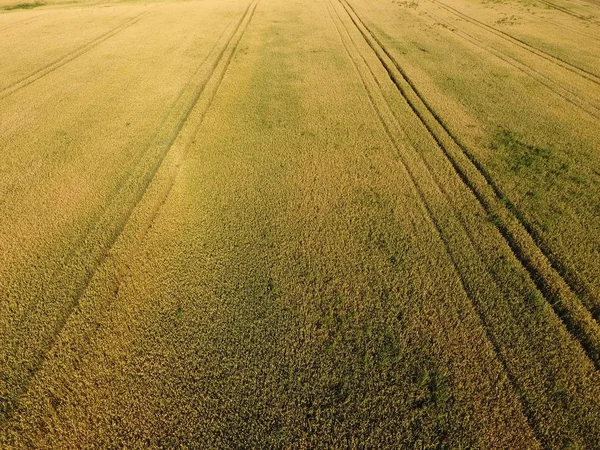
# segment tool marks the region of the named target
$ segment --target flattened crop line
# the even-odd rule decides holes
[[[518,247],[531,250],[518,252],[537,268],[534,272],[539,274],[533,279],[546,279],[545,284],[554,281],[548,285],[545,291],[555,292],[550,296],[558,306],[562,302],[555,299],[561,297],[575,311],[581,310],[580,306],[589,312],[596,328],[600,319],[600,309],[597,305],[599,301],[589,289],[586,283],[572,270],[566,267],[548,246],[542,237],[525,218],[521,211],[507,198],[488,172],[477,160],[467,147],[450,130],[443,120],[430,105],[404,70],[394,57],[385,47],[381,41],[362,21],[350,4],[344,0],[345,5],[349,8],[360,23],[359,29],[386,69],[390,77],[416,114],[436,139],[438,144],[463,180],[485,206],[487,212],[490,207],[492,214],[500,212],[506,216],[506,223],[511,224],[505,232],[512,235],[511,239],[505,236],[509,243],[519,241]],[[575,314],[582,323],[588,323],[587,313],[582,312]],[[595,350],[594,360],[598,360],[597,366],[600,366],[600,350]],[[600,349],[600,328],[599,334],[595,348]],[[493,193],[487,193],[490,187]],[[437,132],[431,128],[437,128]]]
[[[473,18],[450,6],[437,0],[429,0],[433,3],[455,15],[462,18],[467,21],[494,34],[507,41],[512,43],[525,50],[557,65],[586,79],[591,82],[600,86],[600,76],[587,70],[574,65],[557,56],[553,55],[534,46],[522,40]]]
[[[72,292],[65,288],[64,297],[69,299],[69,303],[66,307],[61,319],[57,321],[47,341],[41,346],[39,359],[33,363],[24,385],[11,401],[10,408],[0,419],[0,426],[8,421],[16,409],[19,399],[26,393],[33,378],[40,369],[59,337],[70,316],[74,312],[100,266],[106,259],[147,190],[203,93],[206,87],[214,77],[218,67],[225,60],[225,67],[217,78],[217,85],[211,93],[206,109],[210,106],[215,94],[243,34],[246,30],[255,10],[259,0],[253,0],[248,5],[223,46],[207,68],[208,72],[201,80],[191,80],[181,93],[157,132],[150,142],[148,150],[139,159],[131,174],[123,181],[119,183],[118,192],[112,197],[111,202],[101,217],[89,231],[84,240],[80,242],[79,249],[70,253],[68,261],[77,261],[79,256],[85,259],[86,248],[94,246],[94,243],[103,238],[107,241],[97,254],[86,257],[92,260],[90,266],[86,271],[84,279],[77,283]],[[192,77],[196,77],[217,48],[218,41]],[[224,60],[224,56],[231,44],[234,36],[239,35],[229,56]],[[131,205],[123,212],[122,201],[127,201]],[[191,99],[184,93],[192,89]],[[167,198],[161,195],[160,204]],[[228,24],[218,42],[230,26]],[[149,168],[147,160],[152,161]],[[121,218],[117,222],[115,216]],[[202,119],[206,111],[201,114]]]
[[[572,33],[576,33],[589,39],[591,39],[600,42],[600,36],[589,34],[585,32],[575,28],[571,27],[565,25],[548,19],[542,18],[538,18],[538,19],[543,21],[556,27],[561,28]]]
[[[156,140],[160,132],[164,127],[170,115],[175,110],[178,103],[183,97],[185,93],[185,86],[178,94],[175,100],[170,107],[166,115],[164,115],[156,132],[148,142],[147,146],[150,146],[152,142]],[[203,67],[206,62],[211,56],[217,48],[218,44],[226,33],[230,26],[235,20],[235,15],[230,22],[224,28],[222,32],[215,42],[215,43],[207,55],[198,66],[196,70],[190,79],[186,84],[186,88],[190,84]],[[116,191],[120,189],[124,182],[123,179],[117,183]],[[0,198],[0,208],[6,199]],[[145,156],[143,155],[136,161],[135,165],[141,159]],[[12,186],[16,185],[20,180],[13,182]],[[5,192],[10,192],[12,188],[8,188]]]
[[[500,346],[490,330],[489,324],[478,301],[475,300],[470,284],[466,279],[459,265],[451,245],[433,211],[417,178],[404,157],[393,133],[376,103],[366,81],[357,64],[351,56],[350,51],[343,38],[340,29],[334,19],[329,6],[332,0],[327,0],[329,14],[337,30],[348,57],[353,63],[372,106],[386,133],[387,137],[399,156],[400,162],[408,174],[424,209],[443,245],[456,271],[462,288],[480,322],[486,338],[511,387],[514,392],[521,412],[536,441],[542,446],[543,440],[539,437],[536,422],[524,401],[516,378],[509,368],[506,360],[500,350]],[[333,5],[331,6],[354,47],[355,53],[359,55],[368,69],[380,92],[383,99],[395,122],[399,126],[398,119],[384,94],[380,84],[375,74],[367,61],[358,49],[346,26]],[[431,171],[431,169],[423,159],[424,164],[441,194],[448,202],[448,194]],[[473,248],[477,248],[461,220],[461,226]],[[357,26],[348,10],[342,2],[338,0],[352,21]]]
[[[555,82],[547,76],[532,67],[498,51],[482,42],[478,39],[465,31],[458,29],[436,14],[430,11],[426,10],[426,14],[436,21],[443,25],[450,31],[466,41],[485,51],[515,68],[536,81],[552,92],[586,113],[597,119],[600,119],[600,109],[575,93]]]
[[[42,16],[40,15],[32,17],[29,17],[22,19],[4,27],[0,28],[0,32],[2,32],[13,28],[22,26],[27,24],[29,23],[23,23],[28,21],[30,22],[35,20]]]
[[[511,204],[504,206],[505,198],[486,172],[470,154],[468,150],[453,136],[435,112],[427,103],[403,70],[378,39],[363,23],[350,5],[343,1],[353,13],[356,19],[348,12],[353,21],[385,67],[391,79],[419,118],[434,138],[460,177],[478,199],[486,211],[499,219],[504,219],[498,228],[517,257],[529,272],[532,279],[545,296],[552,300],[552,305],[571,333],[578,337],[584,349],[597,368],[599,363],[600,331],[598,324],[581,302],[573,293],[573,287],[568,285],[541,248],[537,246],[534,238],[528,232],[526,225],[520,222],[521,218]],[[360,21],[360,27],[356,21]]]
[[[538,0],[539,2],[544,4],[552,8],[579,19],[596,24],[598,24],[598,21],[594,20],[590,17],[579,14],[567,8],[557,5],[546,0]]]
[[[152,209],[147,221],[140,233],[140,241],[142,241],[153,224],[160,211],[166,202],[173,187],[189,149],[194,140],[215,97],[236,52],[240,42],[246,31],[254,15],[256,9],[260,0],[254,0],[254,4],[248,16],[245,24],[241,30],[237,32],[238,36],[222,66],[217,76],[211,76],[211,80],[214,80],[214,85],[208,94],[207,101],[199,112],[196,125],[182,151],[178,156],[174,172],[168,179],[166,188],[162,192],[160,197]],[[222,57],[217,64],[223,61]]]
[[[49,74],[86,53],[100,44],[105,41],[133,25],[153,10],[145,11],[126,21],[122,24],[103,34],[84,44],[49,64],[36,70],[36,71],[0,90],[0,100],[9,96]]]
[[[389,76],[416,115],[432,136],[460,178],[478,200],[486,212],[495,219],[496,226],[517,258],[528,272],[531,279],[549,302],[557,315],[571,334],[580,344],[585,353],[596,368],[600,370],[600,326],[591,313],[574,293],[574,289],[564,280],[515,214],[513,207],[505,205],[504,197],[486,173],[468,151],[450,132],[433,109],[429,106],[400,66],[371,31],[361,20],[352,7],[345,0],[341,0],[352,21],[359,30],[386,70]]]

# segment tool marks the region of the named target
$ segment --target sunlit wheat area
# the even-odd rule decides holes
[[[600,0],[0,0],[0,449],[600,449]]]

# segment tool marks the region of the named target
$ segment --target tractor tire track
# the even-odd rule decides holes
[[[234,22],[236,17],[234,16],[230,22],[226,25],[213,46],[196,69],[179,93],[169,108],[160,121],[157,130],[145,144],[146,151],[136,157],[135,161],[132,163],[132,167],[137,168],[142,164],[144,160],[150,158],[150,151],[155,144],[160,140],[160,133],[169,128],[169,121],[172,117],[182,113],[178,112],[183,108],[182,104],[186,106],[190,106],[192,102],[186,100],[186,92],[194,88],[194,81],[198,76],[204,67],[206,63],[214,53],[228,30]],[[78,252],[81,247],[84,247],[89,240],[88,236],[95,232],[93,231],[101,228],[99,222],[103,219],[101,217],[85,228],[82,238],[75,241],[71,247],[70,251],[65,254],[61,261],[64,265],[68,265],[70,261],[78,260],[81,256]],[[120,191],[124,191],[126,184],[132,179],[132,175],[129,173],[119,179],[112,190],[106,203],[109,206],[115,203]],[[57,279],[64,270],[62,266],[52,272],[50,279]],[[23,318],[21,323],[28,319]]]
[[[533,278],[539,284],[546,286],[542,292],[556,304],[556,308],[562,309],[561,304],[566,301],[566,308],[573,311],[581,323],[590,323],[587,314],[581,308],[587,309],[595,323],[590,324],[595,328],[600,321],[600,300],[591,291],[583,279],[571,269],[567,267],[548,245],[540,234],[529,222],[524,215],[507,197],[466,145],[458,138],[422,95],[408,75],[390,52],[385,47],[380,39],[364,24],[351,5],[345,0],[347,6],[360,22],[365,31],[363,35],[372,44],[372,48],[379,49],[380,60],[388,72],[389,76],[423,122],[432,124],[427,126],[432,134],[446,143],[440,146],[463,180],[477,196],[481,203],[495,210],[494,215],[506,216],[502,230],[514,251],[519,253],[531,273],[536,274]],[[600,368],[600,336],[592,341],[597,341],[594,360],[598,361],[595,365]],[[566,310],[559,315],[567,316]],[[580,327],[573,324],[573,330]]]
[[[105,41],[132,26],[155,9],[155,7],[149,11],[145,11],[126,21],[122,24],[105,33],[82,45],[52,62],[42,67],[25,77],[5,87],[0,90],[0,100],[1,100],[15,93],[65,65],[83,55]]]
[[[493,218],[497,227],[516,257],[527,271],[532,280],[554,310],[572,336],[577,340],[596,369],[600,369],[600,326],[588,308],[584,306],[571,287],[561,276],[535,242],[511,207],[506,205],[506,200],[486,173],[466,149],[451,133],[435,112],[427,103],[403,70],[378,39],[366,26],[348,3],[343,1],[344,6],[350,17],[378,58],[392,80],[415,114],[427,129],[445,155],[464,184],[468,187],[487,213]]]
[[[576,33],[587,38],[600,42],[600,37],[596,35],[589,34],[585,32],[575,28],[547,19],[539,17],[538,19],[555,27],[560,28],[564,30],[572,33]]]
[[[32,21],[33,21],[41,17],[41,15],[37,15],[39,16],[29,17],[22,19],[4,27],[0,28],[0,32],[3,32],[10,29],[17,28],[22,26],[27,25]]]
[[[68,299],[68,304],[53,328],[47,340],[38,352],[40,356],[32,365],[22,389],[10,400],[9,408],[0,419],[0,427],[8,422],[18,407],[19,400],[28,390],[32,380],[41,368],[58,339],[69,318],[78,307],[81,299],[90,285],[95,274],[111,253],[112,248],[123,232],[129,220],[142,200],[153,180],[188,120],[208,84],[214,77],[217,70],[233,40],[240,30],[244,33],[253,14],[259,0],[253,0],[248,5],[214,59],[206,69],[206,75],[202,70],[209,59],[216,51],[221,37],[225,35],[229,25],[225,29],[213,48],[181,93],[157,132],[151,141],[148,149],[138,160],[131,174],[115,189],[116,193],[112,198],[109,205],[100,218],[91,228],[68,258],[72,265],[80,261],[92,260],[83,277],[75,286],[63,286],[63,297]],[[226,67],[217,77],[217,88],[222,79],[241,38],[241,33],[226,61]],[[93,255],[86,254],[85,249],[94,246],[94,242],[105,241],[102,248]],[[207,111],[216,93],[216,89],[210,94]],[[122,207],[123,201],[130,205],[125,211]],[[202,75],[199,80],[194,80],[199,74]],[[164,203],[165,197],[159,200]],[[148,159],[151,163],[148,168]]]
[[[599,22],[588,16],[585,16],[575,12],[567,8],[557,5],[546,0],[537,0],[541,3],[551,8],[562,12],[566,14],[584,21],[595,24],[599,24]]]
[[[483,50],[490,54],[496,58],[501,60],[533,79],[545,87],[554,94],[558,96],[596,119],[600,119],[600,108],[594,105],[567,88],[556,82],[536,69],[494,49],[472,35],[455,27],[441,17],[425,8],[425,13],[431,17],[431,18],[462,39]]]
[[[431,113],[452,139],[461,149],[470,162],[485,179],[496,195],[516,218],[548,261],[553,269],[562,277],[568,286],[581,300],[577,299],[576,303],[583,302],[596,321],[600,323],[600,300],[592,292],[585,281],[574,271],[566,266],[548,245],[540,234],[529,222],[521,211],[507,198],[488,172],[477,160],[466,146],[451,132],[449,128],[423,97],[392,55],[387,51],[380,40],[365,26],[372,37],[388,56],[419,99],[430,113]],[[589,109],[588,114],[597,117],[598,107],[586,101],[587,106],[583,110]],[[559,92],[553,92],[581,109],[583,105],[577,103],[584,100],[577,96],[578,100],[563,97]],[[525,70],[530,69],[541,75],[538,71],[524,64]]]
[[[162,118],[156,132],[148,142],[146,146],[150,147],[158,134],[159,134],[160,130],[164,128],[165,124],[168,119],[170,114],[173,114],[178,104],[184,95],[187,87],[192,83],[194,78],[204,66],[205,62],[209,59],[217,47],[219,42],[223,37],[231,25],[235,20],[234,16],[231,21],[227,24],[211,49],[207,55],[198,66],[195,72],[185,85],[183,89],[179,92],[176,98],[169,108],[166,114]],[[17,180],[4,191],[11,192],[13,187],[22,182],[24,180]],[[126,177],[118,181],[115,188],[115,191],[119,191]],[[0,208],[7,199],[0,195]],[[133,165],[135,165],[142,159],[144,155],[140,156]],[[110,204],[112,198],[108,201]]]
[[[459,280],[461,288],[467,297],[496,359],[507,379],[510,387],[515,395],[521,412],[536,441],[541,444],[542,440],[539,436],[536,423],[532,413],[527,406],[517,379],[509,368],[507,361],[502,352],[499,343],[491,331],[491,327],[477,298],[474,287],[465,275],[465,268],[461,262],[452,245],[423,190],[413,170],[403,155],[402,146],[398,143],[394,133],[376,103],[366,81],[360,71],[341,35],[341,31],[336,24],[341,39],[348,57],[352,61],[361,80],[372,107],[385,130],[388,139],[396,151],[402,166],[409,176],[412,184],[428,217],[445,249],[446,253],[453,265]],[[332,5],[340,23],[344,28],[349,39],[353,44],[355,53],[360,55],[364,64],[369,70],[371,77],[375,82],[389,112],[394,119],[396,128],[400,129],[401,127],[393,108],[388,102],[383,92],[382,87],[366,59],[362,56],[349,32],[338,13]],[[434,182],[437,189],[446,203],[451,204],[449,194],[433,173],[430,166],[421,158],[420,158]],[[460,222],[461,230],[465,235],[474,250],[478,247],[462,221],[455,216],[455,220]],[[351,21],[352,18],[346,9]]]
[[[180,151],[173,155],[173,166],[172,173],[166,175],[167,179],[166,184],[156,201],[150,207],[147,217],[142,226],[136,230],[137,234],[136,242],[141,243],[145,238],[166,202],[171,192],[192,144],[195,143],[195,139],[213,102],[242,39],[255,13],[257,7],[260,0],[254,0],[248,15],[244,17],[245,23],[242,27],[235,32],[236,36],[234,45],[229,45],[229,49],[224,59],[222,54],[214,71],[204,86],[203,95],[208,88],[209,90],[205,96],[203,104],[195,106],[195,116],[192,120],[196,124],[193,129],[181,145]],[[167,158],[163,158],[163,160],[155,173],[162,167],[164,167],[163,161]],[[209,89],[208,83],[212,83]],[[142,202],[141,198],[138,205]]]
[[[551,54],[507,33],[495,28],[469,16],[450,6],[437,0],[429,0],[434,4],[446,10],[452,14],[465,20],[470,23],[491,33],[519,47],[528,52],[533,54],[577,75],[599,86],[600,86],[600,76],[587,70],[574,65],[557,56]]]

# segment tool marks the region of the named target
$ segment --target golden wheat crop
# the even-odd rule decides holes
[[[0,448],[594,448],[600,439],[600,378],[598,160],[600,97],[596,5],[554,0],[530,2],[351,0],[211,0],[178,2],[43,5],[0,13],[0,165]]]

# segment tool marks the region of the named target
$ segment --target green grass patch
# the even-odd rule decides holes
[[[43,6],[47,3],[43,2],[39,2],[38,1],[34,2],[30,2],[20,3],[5,6],[1,9],[6,10],[29,9],[32,9],[38,7]]]
[[[520,172],[524,170],[532,170],[536,172],[544,172],[548,167],[548,162],[552,156],[553,150],[551,149],[528,144],[519,139],[516,133],[502,128],[495,136],[491,144],[491,149],[503,151],[506,155],[506,161],[509,168],[512,172]]]

